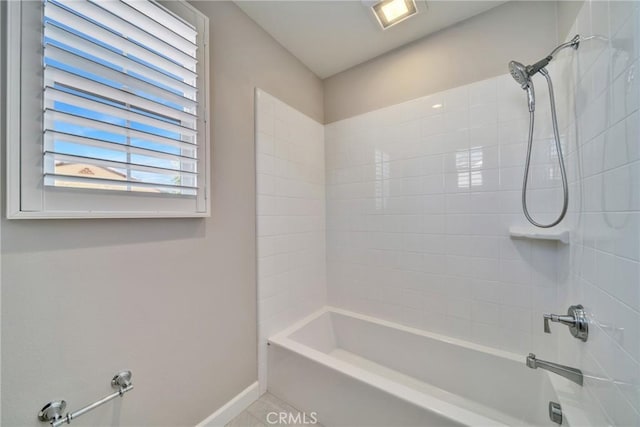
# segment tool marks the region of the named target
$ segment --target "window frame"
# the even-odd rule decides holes
[[[1,82],[6,94],[5,114],[6,126],[6,214],[9,219],[102,218],[171,218],[210,217],[210,164],[211,160],[210,101],[211,95],[210,84],[209,19],[203,13],[183,0],[173,1],[157,1],[160,5],[196,27],[198,34],[197,44],[198,48],[197,80],[198,100],[197,122],[198,136],[198,187],[197,196],[165,195],[113,190],[94,190],[88,189],[44,186],[43,165],[43,90],[42,67],[28,75],[21,72],[25,60],[35,61],[37,57],[41,65],[43,60],[42,31],[23,31],[25,19],[35,19],[36,9],[40,11],[37,19],[43,22],[43,1],[27,2],[19,1],[5,2],[3,16],[6,30],[2,36],[6,41],[6,49],[3,59],[5,66],[5,81]],[[34,82],[23,82],[36,72],[40,77]],[[28,145],[24,140],[35,141],[35,137],[40,140],[36,150],[35,144]],[[28,121],[36,121],[38,126],[27,126]],[[28,53],[28,49],[39,46],[35,53]],[[39,160],[34,159],[38,150]],[[39,37],[36,44],[35,37],[39,32]],[[30,117],[37,111],[36,118]]]

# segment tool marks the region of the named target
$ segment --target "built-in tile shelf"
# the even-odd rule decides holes
[[[511,226],[509,229],[509,233],[512,238],[525,239],[550,240],[559,241],[565,244],[569,243],[570,234],[569,230],[562,228],[553,228],[547,229],[524,226]]]

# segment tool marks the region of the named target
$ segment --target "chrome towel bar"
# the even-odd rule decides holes
[[[38,420],[50,423],[52,427],[59,427],[64,424],[70,424],[72,420],[114,399],[119,396],[123,396],[127,392],[133,389],[133,385],[131,382],[131,371],[122,371],[114,376],[110,383],[112,387],[119,390],[93,403],[73,412],[69,412],[65,415],[62,415],[66,407],[66,400],[51,401],[44,406],[38,414]]]

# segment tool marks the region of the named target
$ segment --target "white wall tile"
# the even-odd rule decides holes
[[[323,126],[293,109],[265,92],[256,90],[256,118],[257,224],[258,244],[257,248],[258,284],[259,376],[261,389],[266,391],[266,340],[274,333],[326,303],[325,199],[324,138]]]
[[[640,266],[637,255],[640,243],[638,153],[640,135],[637,130],[638,98],[640,90],[637,83],[638,33],[640,26],[638,2],[612,1],[587,1],[582,7],[575,26],[583,36],[605,36],[583,41],[577,52],[578,68],[566,63],[560,64],[571,83],[566,95],[577,100],[575,123],[570,125],[578,128],[576,148],[569,148],[567,168],[573,171],[575,204],[571,204],[567,225],[572,229],[572,242],[566,250],[568,255],[558,261],[558,275],[562,278],[559,292],[562,307],[578,303],[585,305],[591,321],[588,343],[578,343],[560,334],[557,339],[559,361],[581,368],[587,376],[585,388],[596,404],[590,406],[591,415],[614,425],[640,425],[640,407],[638,403],[640,347]],[[571,155],[575,149],[580,150],[580,156]]]
[[[423,310],[421,327],[514,351],[525,351],[525,345],[533,342],[531,297],[535,294],[540,305],[555,296],[555,273],[542,264],[546,253],[555,249],[543,247],[532,257],[533,248],[541,244],[509,240],[507,230],[515,218],[521,217],[520,196],[528,119],[525,94],[510,77],[500,76],[403,104],[376,111],[377,120],[367,120],[368,114],[327,126],[327,167],[328,254],[329,270],[340,268],[341,274],[351,275],[356,271],[369,271],[365,278],[381,283],[383,290],[376,306],[367,303],[369,294],[352,286],[347,294],[343,288],[345,281],[329,279],[328,292],[333,304],[349,308],[381,313],[391,320],[416,323],[416,311]],[[348,192],[333,178],[347,175],[361,166],[355,159],[341,157],[347,146],[356,144],[370,151],[370,174],[361,179],[374,189],[370,194],[360,187]],[[442,100],[444,107],[438,110],[423,108],[420,114],[411,114],[420,124],[420,144],[414,144],[415,133],[390,119],[402,111],[428,105],[432,98]],[[532,202],[534,213],[545,213],[548,196],[543,188],[555,188],[559,183],[542,179],[540,171],[531,185],[538,192]],[[369,247],[377,249],[374,255],[357,260],[348,256],[358,244],[348,237],[357,229],[370,234]],[[509,328],[501,325],[491,331],[484,326],[497,323],[512,305],[526,312],[524,325]],[[376,207],[374,215],[339,207],[347,200],[370,200]],[[365,123],[371,133],[388,136],[375,140],[365,140],[361,123]],[[389,269],[392,281],[379,276],[379,266]],[[414,301],[420,293],[424,298],[421,305]],[[532,288],[533,273],[540,283]],[[411,299],[407,299],[406,288],[412,288]],[[547,133],[551,127],[539,119]],[[553,163],[548,155],[541,162]],[[485,316],[480,311],[480,307],[488,308]],[[512,330],[524,333],[524,339]],[[356,224],[368,224],[363,229]]]

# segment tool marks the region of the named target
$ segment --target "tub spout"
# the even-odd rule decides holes
[[[535,354],[531,353],[526,357],[526,365],[530,368],[535,369],[539,368],[544,369],[566,378],[582,386],[583,384],[583,374],[581,370],[574,368],[550,362],[538,359],[537,359]]]

